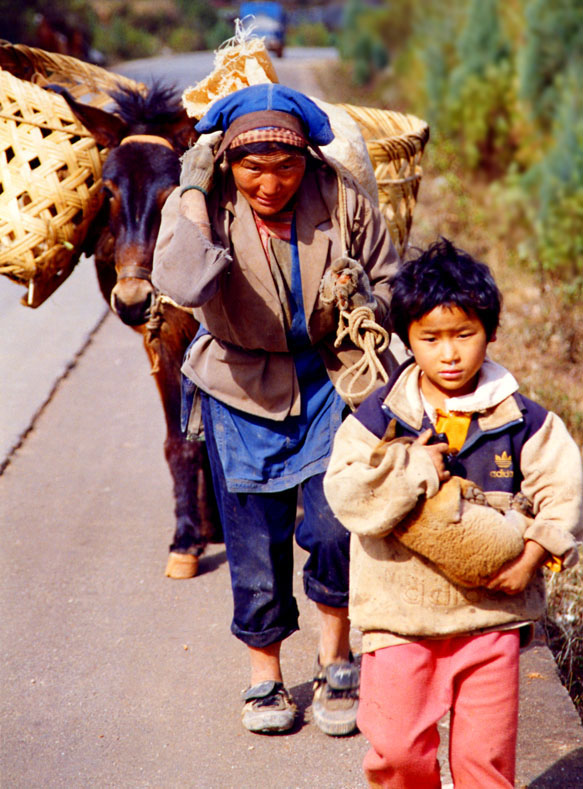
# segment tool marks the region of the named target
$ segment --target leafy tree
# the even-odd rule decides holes
[[[366,8],[360,0],[349,0],[345,10],[342,32],[339,38],[339,50],[342,58],[353,62],[353,78],[356,84],[362,85],[370,81],[375,73],[386,66],[389,61],[389,54],[384,43],[379,35],[377,21],[386,11],[382,10],[379,12]]]
[[[551,3],[546,0],[528,0],[525,10],[525,44],[519,54],[518,67],[520,97],[529,103],[533,116],[546,125],[550,126],[558,99],[558,81],[561,75],[572,67],[577,68],[580,76],[583,68],[583,0],[555,0]]]

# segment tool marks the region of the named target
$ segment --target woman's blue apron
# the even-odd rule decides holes
[[[303,301],[299,254],[294,220],[291,239],[292,265],[290,299],[291,325],[287,336],[289,348],[292,354],[300,389],[301,411],[300,416],[289,416],[282,422],[250,415],[226,405],[209,395],[209,409],[212,425],[205,423],[205,431],[212,429],[230,492],[274,492],[294,487],[306,479],[326,470],[334,436],[341,423],[345,405],[331,383],[318,351],[311,345],[307,330]],[[185,389],[183,393],[192,402],[195,386],[188,379],[184,379]],[[206,331],[202,326],[194,341]],[[187,403],[186,414],[185,422],[190,409]]]

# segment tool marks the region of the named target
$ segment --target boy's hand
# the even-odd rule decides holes
[[[539,544],[531,540],[527,540],[523,552],[516,558],[504,564],[496,574],[490,578],[485,587],[492,591],[500,591],[510,595],[516,595],[524,590],[532,578],[535,572],[544,562],[548,557],[547,551]]]
[[[433,433],[432,429],[428,429],[415,440],[414,444],[423,446],[429,455],[433,463],[439,478],[440,482],[444,482],[451,478],[451,474],[447,468],[444,456],[451,452],[449,445],[444,442],[428,445],[428,441],[432,438]]]

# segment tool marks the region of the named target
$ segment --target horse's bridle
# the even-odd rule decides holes
[[[117,281],[134,278],[149,281],[151,280],[151,270],[141,266],[133,265],[121,266],[119,272],[117,275]]]

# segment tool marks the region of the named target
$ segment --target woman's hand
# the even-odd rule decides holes
[[[500,591],[510,595],[516,595],[523,591],[531,580],[535,572],[544,562],[548,556],[547,551],[539,544],[531,540],[527,540],[523,552],[516,558],[504,564],[496,574],[490,578],[485,587],[492,591]]]
[[[346,256],[344,256],[334,261],[323,277],[320,287],[321,298],[324,303],[333,303],[340,309],[345,309],[361,306],[367,306],[374,310],[376,306],[376,301],[374,297],[369,279],[363,267],[356,261]]]
[[[448,443],[442,442],[435,444],[427,444],[433,435],[433,431],[430,428],[425,431],[415,440],[414,444],[422,446],[429,455],[437,472],[440,482],[444,482],[451,478],[451,474],[446,466],[445,455],[450,454],[451,450]]]
[[[214,169],[214,148],[223,132],[215,132],[210,134],[201,136],[194,145],[185,152],[181,159],[181,169],[180,180],[181,196],[189,190],[198,190],[206,196],[212,184]]]

